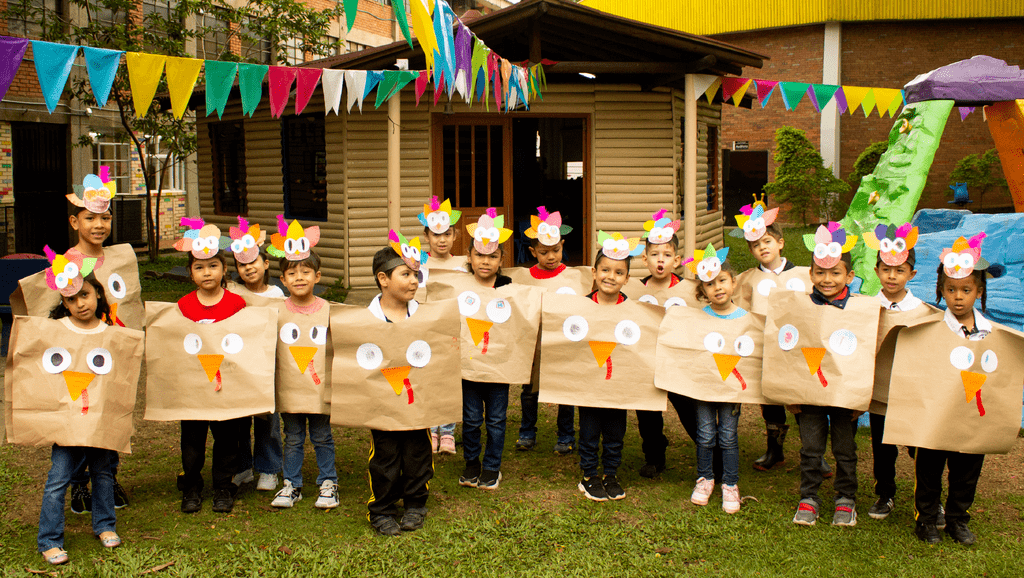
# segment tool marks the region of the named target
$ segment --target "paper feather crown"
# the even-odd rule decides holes
[[[848,253],[856,244],[857,236],[848,234],[839,222],[830,222],[826,225],[820,225],[814,234],[807,234],[803,236],[806,247],[813,252],[813,261],[824,269],[829,269],[838,264],[843,253]]]
[[[424,211],[418,215],[419,221],[432,232],[436,234],[441,234],[446,232],[449,228],[457,223],[461,216],[461,211],[452,209],[450,198],[440,203],[437,196],[432,196],[429,203],[424,205]]]
[[[297,220],[293,220],[289,225],[282,215],[277,215],[278,232],[271,236],[271,246],[267,247],[267,252],[274,257],[284,257],[290,261],[300,261],[309,257],[311,248],[317,245],[320,238],[320,230],[318,226],[303,227]]]
[[[486,213],[481,215],[477,223],[471,223],[466,226],[467,231],[474,240],[474,247],[479,254],[487,255],[495,252],[512,234],[512,230],[504,228],[504,216],[497,214],[496,209],[492,207],[487,209]]]
[[[537,207],[538,215],[531,215],[531,226],[523,233],[527,238],[536,239],[542,244],[546,246],[554,246],[561,240],[561,236],[567,234],[573,230],[570,226],[562,224],[562,219],[559,211],[549,213],[544,206]]]
[[[109,176],[109,166],[100,166],[100,175],[90,174],[86,175],[81,185],[73,185],[73,193],[65,195],[74,206],[85,208],[91,212],[98,214],[108,212],[111,200],[116,195],[116,183]]]

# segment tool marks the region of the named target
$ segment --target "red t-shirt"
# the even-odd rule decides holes
[[[190,293],[180,299],[177,303],[182,315],[195,322],[218,322],[228,318],[246,306],[245,301],[238,295],[224,289],[224,295],[219,302],[211,306],[206,306],[200,303],[196,291]]]
[[[564,264],[560,264],[555,270],[549,270],[540,268],[539,265],[532,266],[529,270],[533,278],[538,279],[549,279],[555,277],[566,270],[567,266]]]

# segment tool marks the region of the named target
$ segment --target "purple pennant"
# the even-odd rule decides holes
[[[837,107],[838,112],[840,115],[845,114],[848,108],[848,104],[842,86],[835,93],[834,97]]]
[[[19,68],[28,45],[28,39],[0,36],[0,100],[4,97],[12,82]]]
[[[467,85],[466,92],[467,98],[472,91],[471,82],[473,36],[469,29],[463,25],[460,20],[454,42],[455,50],[455,56],[456,78],[458,75],[458,70],[464,72],[464,77]]]
[[[957,108],[960,114],[962,122],[969,115],[974,112],[976,107],[966,107],[962,106]]]

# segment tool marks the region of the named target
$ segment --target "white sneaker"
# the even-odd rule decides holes
[[[723,484],[721,487],[722,490],[723,502],[722,506],[724,511],[730,515],[739,511],[741,506],[741,500],[738,489],[738,485],[727,485]]]
[[[255,477],[254,478],[253,470],[250,468],[245,470],[234,475],[232,479],[232,483],[238,486],[254,481]]]
[[[701,476],[697,481],[692,493],[690,500],[693,504],[703,506],[708,504],[710,497],[714,490],[715,483],[714,479],[709,480]]]
[[[278,479],[277,474],[260,473],[256,488],[258,491],[271,491],[276,489],[278,484]]]
[[[325,480],[320,487],[319,496],[314,506],[319,509],[329,509],[337,507],[339,505],[337,483],[331,480]]]
[[[278,491],[274,499],[271,503],[271,506],[281,508],[289,508],[293,506],[295,502],[302,500],[301,488],[294,488],[289,480],[285,480],[282,490]]]

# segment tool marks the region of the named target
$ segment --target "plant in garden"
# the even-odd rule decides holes
[[[960,160],[950,175],[949,184],[966,183],[969,191],[975,194],[980,206],[983,206],[983,195],[990,190],[1007,190],[1008,185],[1004,176],[997,150],[993,148],[983,153],[969,155]],[[952,189],[948,189],[947,194],[952,195]]]
[[[825,167],[821,155],[801,130],[786,126],[778,129],[775,134],[776,149],[773,158],[778,164],[775,174],[775,180],[762,188],[776,203],[788,205],[789,214],[798,215],[803,225],[808,225],[808,215],[814,215],[817,220],[837,220],[845,210],[840,196],[849,190],[849,185],[833,175],[831,170]]]
[[[862,151],[854,163],[853,169],[848,178],[848,182],[855,191],[860,185],[861,181],[864,176],[873,172],[878,163],[881,156],[888,148],[888,141],[879,141],[871,144]]]

